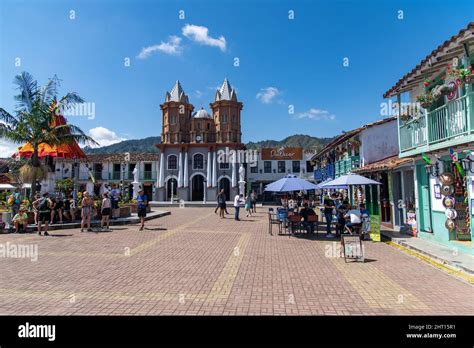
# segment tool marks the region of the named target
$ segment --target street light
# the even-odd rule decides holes
[[[207,181],[205,178],[203,181],[204,188],[203,203],[204,204],[206,204],[206,197],[207,185]]]

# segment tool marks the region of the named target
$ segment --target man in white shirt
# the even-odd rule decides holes
[[[237,194],[234,199],[235,218],[236,221],[240,221],[239,217],[240,205],[242,202],[243,204],[243,195],[241,194]]]
[[[360,210],[355,208],[356,207],[352,207],[344,216],[345,218],[349,220],[350,221],[346,223],[346,225],[352,232],[353,230],[353,226],[356,225],[360,225],[361,223],[361,212]]]

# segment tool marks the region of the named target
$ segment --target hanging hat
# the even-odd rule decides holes
[[[453,231],[455,229],[456,225],[454,220],[448,219],[447,219],[445,223],[445,227],[450,231]]]
[[[443,172],[439,177],[440,182],[444,185],[453,185],[454,183],[454,176],[453,174],[448,172]]]
[[[441,194],[445,196],[452,196],[455,191],[455,190],[454,186],[450,185],[442,185],[441,190]]]
[[[445,217],[446,215],[447,219],[454,220],[457,218],[457,211],[455,209],[451,208],[447,208],[445,212]]]
[[[442,201],[443,206],[447,209],[449,208],[453,208],[455,205],[455,201],[454,197],[450,196],[445,196]]]

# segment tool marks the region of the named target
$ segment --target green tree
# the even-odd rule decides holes
[[[23,72],[14,78],[13,82],[19,92],[15,97],[17,104],[13,115],[0,107],[0,138],[18,144],[30,143],[33,149],[32,155],[21,169],[22,176],[32,183],[32,189],[37,179],[42,179],[45,173],[38,155],[39,144],[47,144],[51,146],[74,142],[99,145],[92,138],[88,136],[78,127],[72,124],[54,125],[52,121],[55,115],[67,110],[84,101],[77,93],[71,92],[60,98],[57,97],[57,79],[52,79],[42,88],[29,72]],[[32,200],[35,193],[33,188],[31,192]]]

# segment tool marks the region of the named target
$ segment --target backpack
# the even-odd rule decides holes
[[[38,209],[40,211],[45,211],[49,210],[48,204],[48,200],[46,198],[42,198],[42,199],[39,204]]]

